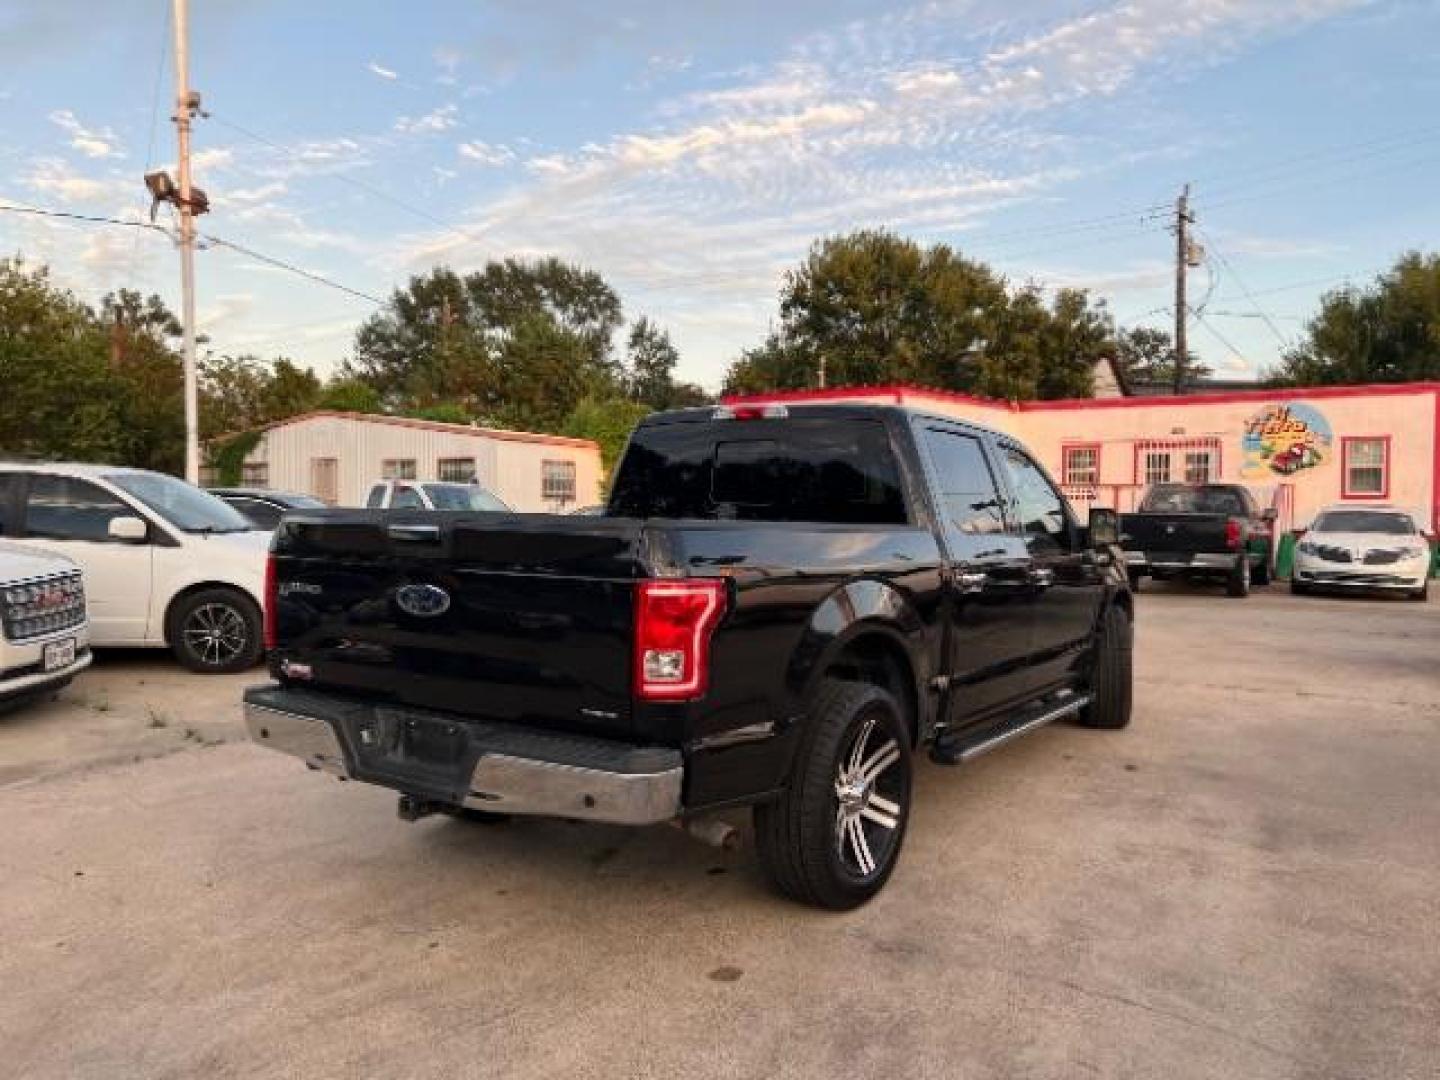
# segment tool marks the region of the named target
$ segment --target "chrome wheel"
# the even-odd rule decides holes
[[[250,646],[248,625],[242,614],[232,606],[219,603],[205,603],[191,611],[182,629],[186,647],[199,662],[208,667],[218,667],[234,662],[244,654]]]
[[[848,750],[841,755],[834,782],[837,803],[834,830],[836,853],[842,866],[851,874],[860,878],[869,878],[887,866],[896,845],[903,817],[905,799],[903,769],[897,768],[905,749],[873,715],[862,721]]]

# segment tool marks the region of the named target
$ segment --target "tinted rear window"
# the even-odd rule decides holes
[[[1248,511],[1244,500],[1238,491],[1227,487],[1201,486],[1197,487],[1154,487],[1146,496],[1140,508],[1141,512],[1221,514],[1244,516]]]
[[[618,473],[608,513],[619,516],[809,522],[850,524],[902,524],[908,521],[896,462],[884,424],[875,420],[781,419],[658,425],[637,430]]]

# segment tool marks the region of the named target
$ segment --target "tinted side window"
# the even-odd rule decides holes
[[[22,478],[17,474],[0,474],[0,538],[7,534],[7,530],[18,526],[18,499]]]
[[[413,488],[407,485],[395,487],[390,508],[397,509],[424,509],[424,504],[419,495]]]
[[[384,500],[385,486],[381,484],[375,484],[371,489],[367,498],[366,505],[367,508],[382,508]]]
[[[1005,447],[1003,453],[1005,463],[1017,501],[1016,516],[1028,546],[1033,553],[1053,552],[1068,549],[1068,523],[1062,499],[1040,469],[1027,455],[1013,447]]]
[[[278,524],[283,512],[278,508],[267,503],[252,499],[244,498],[233,498],[229,501],[234,508],[241,512],[249,521],[260,528],[267,529],[274,529]]]
[[[26,505],[25,536],[34,538],[87,541],[109,541],[108,528],[110,521],[116,517],[137,516],[131,508],[93,483],[68,477],[32,474]]]
[[[1003,532],[1004,520],[998,487],[979,439],[973,436],[930,427],[923,435],[935,474],[936,494],[947,531],[965,538]]]

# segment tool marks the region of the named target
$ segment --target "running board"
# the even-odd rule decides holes
[[[1091,703],[1092,695],[1084,693],[1067,697],[1058,704],[1050,703],[1037,713],[1025,713],[1001,726],[993,726],[974,733],[966,733],[969,737],[938,738],[931,750],[931,758],[939,764],[956,765],[964,763],[1048,724],[1077,712]]]

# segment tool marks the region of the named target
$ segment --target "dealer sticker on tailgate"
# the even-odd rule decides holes
[[[76,654],[76,644],[73,638],[49,643],[44,646],[42,656],[44,671],[50,671],[65,667],[74,663]]]

